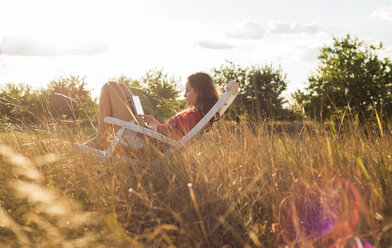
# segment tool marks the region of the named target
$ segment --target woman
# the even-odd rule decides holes
[[[188,76],[184,95],[187,104],[190,108],[179,113],[163,124],[156,120],[154,116],[149,115],[139,116],[135,115],[127,103],[128,99],[132,96],[132,92],[127,88],[125,84],[113,82],[108,82],[102,87],[99,108],[98,130],[97,137],[84,144],[90,146],[100,148],[105,147],[109,130],[110,124],[104,122],[104,117],[114,117],[122,120],[129,121],[133,120],[140,125],[145,126],[145,121],[160,133],[174,139],[179,139],[192,129],[212,107],[218,101],[219,97],[211,77],[207,73],[199,72]],[[114,130],[116,133],[119,127],[115,126]]]

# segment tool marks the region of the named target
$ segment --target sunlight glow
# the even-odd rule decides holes
[[[282,68],[288,74],[289,84],[289,92],[303,87],[308,75],[316,68],[316,60],[320,47],[331,41],[333,35],[356,34],[358,25],[362,26],[361,34],[369,34],[359,38],[383,41],[387,51],[392,50],[392,39],[383,32],[375,33],[369,21],[379,17],[385,19],[374,24],[381,28],[389,25],[390,7],[381,1],[376,4],[362,2],[344,3],[350,6],[351,11],[345,13],[335,12],[332,19],[329,14],[333,7],[307,0],[295,7],[287,1],[270,2],[246,0],[240,3],[236,1],[204,1],[192,2],[175,0],[161,1],[148,0],[144,1],[127,1],[123,0],[105,1],[82,1],[16,0],[0,2],[1,14],[0,19],[0,85],[9,82],[17,83],[23,82],[37,86],[43,86],[56,77],[72,75],[85,76],[90,88],[95,89],[95,96],[107,79],[125,75],[137,79],[149,69],[157,68],[183,79],[188,75],[196,71],[209,71],[228,60],[243,65],[271,63]],[[312,13],[300,6],[305,5],[312,7]],[[366,25],[362,25],[357,20],[367,21]]]

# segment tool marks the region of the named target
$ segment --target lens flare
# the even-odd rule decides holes
[[[313,182],[309,182],[305,180],[299,180],[291,186],[285,198],[281,202],[279,208],[279,220],[281,228],[282,239],[287,244],[295,246],[300,246],[306,244],[311,244],[317,247],[339,247],[345,244],[352,234],[359,220],[360,200],[359,193],[356,187],[349,181],[341,178],[335,179],[320,179]]]

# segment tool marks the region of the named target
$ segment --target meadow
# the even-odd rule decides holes
[[[334,247],[335,243],[342,247],[361,247],[371,243],[375,247],[392,247],[392,128],[390,124],[364,125],[354,121],[342,124],[306,122],[294,124],[270,123],[244,123],[235,125],[221,121],[186,151],[177,151],[170,157],[165,157],[157,151],[150,151],[160,160],[158,165],[140,166],[117,159],[102,162],[92,155],[71,148],[71,143],[86,141],[95,131],[90,127],[57,123],[33,128],[15,128],[11,126],[3,126],[0,136],[0,247]],[[325,209],[332,227],[325,232],[317,232],[317,225],[307,227],[320,221],[320,209]],[[308,218],[301,211],[311,215],[316,203],[316,217],[306,224]]]

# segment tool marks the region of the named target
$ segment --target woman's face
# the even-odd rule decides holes
[[[190,86],[189,82],[187,82],[185,88],[185,92],[184,97],[186,98],[186,102],[188,105],[189,106],[195,106],[196,102],[197,94],[195,90]]]

